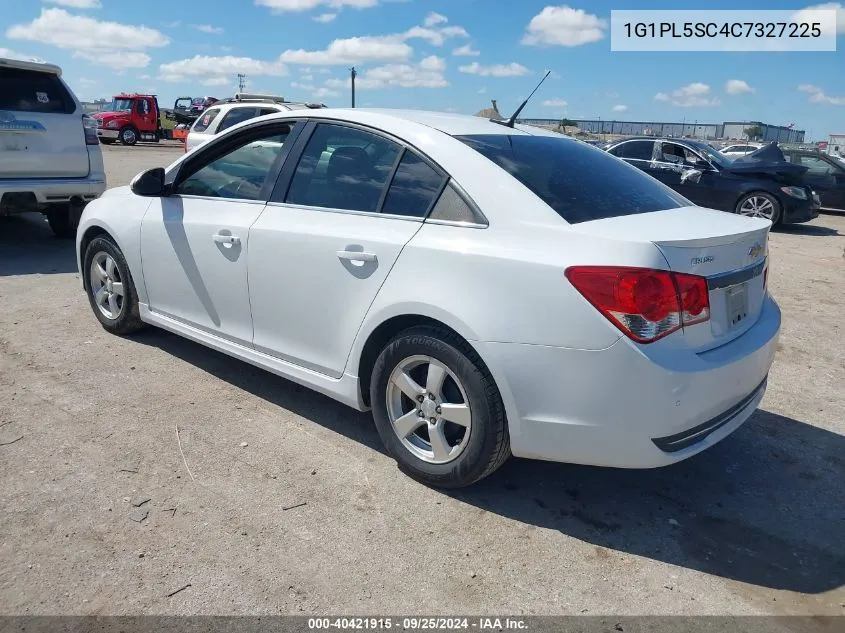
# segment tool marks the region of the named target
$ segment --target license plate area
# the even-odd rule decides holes
[[[728,329],[732,329],[741,325],[748,317],[749,309],[748,282],[744,282],[725,289],[725,294],[727,313]]]

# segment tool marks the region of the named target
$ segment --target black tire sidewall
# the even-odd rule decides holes
[[[401,334],[384,349],[377,360],[373,371],[370,394],[374,420],[379,434],[388,452],[397,462],[401,470],[413,478],[428,484],[441,487],[458,487],[471,484],[484,475],[496,447],[497,430],[496,423],[505,424],[501,406],[489,400],[485,374],[461,351],[435,334],[418,331]],[[386,397],[387,384],[393,371],[402,360],[415,355],[429,356],[444,364],[459,378],[466,393],[472,414],[472,423],[469,442],[459,457],[446,464],[432,464],[424,461],[412,454],[402,443],[394,431],[387,412]]]
[[[763,191],[755,191],[743,195],[737,202],[735,208],[735,213],[740,214],[741,205],[748,199],[752,197],[765,197],[771,201],[775,209],[773,218],[771,219],[772,225],[778,224],[780,222],[782,214],[782,205],[776,196],[770,193]]]
[[[93,239],[87,247],[84,254],[82,271],[84,288],[91,307],[96,317],[105,329],[113,333],[124,333],[137,329],[138,315],[138,301],[130,271],[123,255],[118,246],[108,237],[100,236]],[[105,252],[113,258],[118,269],[124,288],[124,299],[120,314],[117,319],[110,319],[103,314],[97,306],[93,294],[90,279],[90,268],[95,255],[101,252]]]

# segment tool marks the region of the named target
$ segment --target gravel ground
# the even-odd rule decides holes
[[[845,417],[843,343],[845,217],[827,215],[807,225],[779,230],[772,235],[770,285],[785,314],[781,343],[761,410],[736,433],[703,455],[665,469],[632,472],[515,460],[473,489],[448,494],[423,487],[403,476],[383,453],[370,418],[274,376],[167,333],[151,330],[125,340],[109,335],[96,323],[80,285],[71,243],[54,239],[40,216],[0,218],[0,582],[0,613],[5,614],[246,614],[401,613],[434,614],[845,614]],[[110,186],[122,185],[143,168],[170,163],[179,149],[104,147]]]

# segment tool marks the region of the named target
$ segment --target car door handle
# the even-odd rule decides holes
[[[240,244],[240,239],[238,236],[230,235],[224,235],[220,233],[213,235],[213,239],[216,243],[223,244],[230,244],[235,245]]]
[[[344,260],[363,262],[374,262],[377,258],[376,254],[372,253],[356,251],[337,251],[337,257]]]

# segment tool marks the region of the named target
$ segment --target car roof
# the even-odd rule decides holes
[[[462,135],[511,135],[569,137],[543,128],[518,124],[513,129],[493,122],[486,118],[469,115],[433,111],[406,109],[354,108],[322,108],[308,110],[305,116],[312,118],[338,119],[349,122],[380,127],[394,128],[408,123],[420,125],[432,128],[451,136]],[[293,118],[304,116],[301,109],[269,116]]]
[[[25,60],[0,57],[0,67],[4,67],[50,73],[61,77],[62,69],[58,66],[33,58],[29,60]]]

